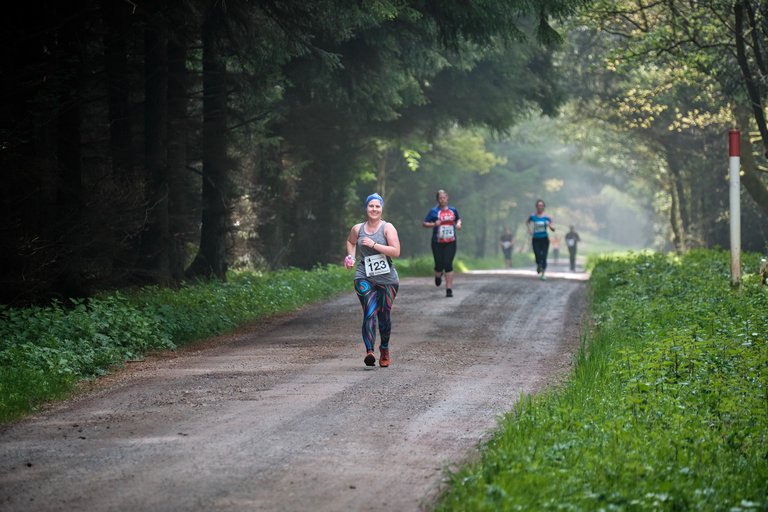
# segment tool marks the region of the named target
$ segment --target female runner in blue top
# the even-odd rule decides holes
[[[526,225],[528,232],[532,237],[532,245],[537,266],[537,272],[540,276],[540,280],[546,280],[545,274],[547,267],[547,258],[549,247],[549,239],[547,230],[556,231],[549,216],[544,214],[545,204],[543,200],[539,199],[535,204],[536,211],[530,215],[526,220]]]
[[[376,361],[374,353],[377,321],[380,335],[380,354],[379,363],[381,367],[388,367],[390,363],[389,343],[391,330],[391,309],[399,287],[399,278],[391,259],[400,256],[400,244],[397,231],[393,225],[382,219],[383,199],[379,194],[375,193],[368,196],[365,201],[367,220],[352,227],[346,242],[347,255],[344,262],[347,269],[355,268],[354,286],[363,310],[362,336],[366,351],[364,362],[367,366],[374,366]],[[360,253],[359,263],[355,266],[355,253]]]

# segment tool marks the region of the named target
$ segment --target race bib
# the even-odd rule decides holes
[[[576,240],[572,238],[570,238],[566,240],[566,242],[568,247],[574,247],[576,243]]]
[[[507,241],[503,241],[502,243],[502,247],[505,249],[509,249],[511,246],[512,245],[511,242]]]
[[[390,266],[387,257],[383,254],[377,254],[365,257],[364,262],[366,276],[370,277],[390,273]]]
[[[547,229],[547,222],[545,221],[535,221],[534,224],[534,233],[546,233]]]
[[[438,241],[452,241],[455,237],[454,225],[440,225],[438,228]]]

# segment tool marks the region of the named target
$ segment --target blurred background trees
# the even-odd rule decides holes
[[[762,108],[766,14],[761,2],[653,2],[558,0],[534,3],[521,0],[472,2],[379,0],[370,2],[205,0],[140,2],[116,0],[33,1],[7,7],[2,22],[2,101],[0,105],[0,168],[2,172],[2,302],[21,304],[141,284],[171,285],[187,278],[224,278],[229,267],[308,267],[339,261],[350,224],[362,219],[362,199],[374,190],[385,195],[387,219],[397,224],[406,257],[428,253],[428,234],[419,224],[442,187],[465,219],[460,249],[477,258],[495,254],[503,225],[518,229],[537,198],[543,197],[560,228],[575,224],[585,240],[604,240],[623,247],[675,250],[727,244],[727,129],[738,125],[746,136],[744,246],[749,251],[763,248],[767,236]]]
[[[629,161],[656,162],[644,171],[659,196],[656,210],[666,216],[665,239],[669,248],[679,251],[692,247],[728,247],[728,223],[727,170],[722,162],[727,150],[726,133],[734,127],[742,132],[743,238],[748,250],[764,250],[768,232],[766,221],[768,202],[765,159],[768,137],[764,114],[767,91],[763,84],[767,71],[768,7],[761,1],[738,0],[637,2],[629,0],[597,0],[583,10],[570,31],[572,44],[570,61],[578,64],[572,76],[582,76],[588,86],[577,93],[579,118],[625,136],[627,142],[619,151],[628,153]]]

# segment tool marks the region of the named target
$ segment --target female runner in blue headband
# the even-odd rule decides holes
[[[367,218],[366,222],[355,224],[351,229],[346,242],[347,255],[345,259],[345,265],[347,269],[355,268],[354,287],[363,310],[362,337],[366,352],[364,363],[368,366],[374,366],[376,361],[374,352],[377,322],[380,336],[380,351],[379,366],[388,367],[391,361],[389,346],[391,330],[391,311],[399,286],[399,277],[391,259],[400,256],[400,244],[397,231],[393,225],[382,219],[384,200],[379,194],[375,193],[367,197],[364,204]],[[355,265],[355,253],[360,255],[359,262]]]

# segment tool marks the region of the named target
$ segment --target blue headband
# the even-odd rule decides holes
[[[371,200],[378,200],[383,208],[384,204],[383,198],[377,193],[373,193],[367,197],[364,204],[366,208]]]

